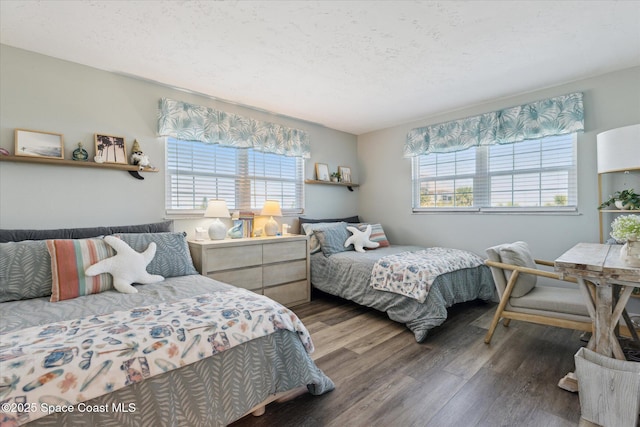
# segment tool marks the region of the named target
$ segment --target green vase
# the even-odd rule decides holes
[[[89,156],[88,157],[88,153],[83,147],[83,145],[80,141],[78,144],[78,148],[73,151],[72,155],[72,159],[78,161],[87,161]]]

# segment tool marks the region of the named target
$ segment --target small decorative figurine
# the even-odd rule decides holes
[[[234,220],[234,226],[230,228],[227,232],[227,236],[233,239],[239,238],[243,237],[243,222],[238,220]]]
[[[83,147],[83,146],[82,142],[78,142],[78,148],[73,151],[72,155],[72,159],[78,161],[87,161],[89,157],[88,153]]]
[[[147,155],[145,155],[141,149],[137,140],[134,141],[132,148],[131,160],[131,164],[138,166],[141,172],[145,167],[151,167],[150,161]]]
[[[129,175],[130,174],[137,179],[143,180],[145,178],[140,175],[139,171],[143,171],[146,167],[153,168],[149,160],[148,156],[143,153],[137,140],[134,140],[131,150],[132,154],[130,159],[132,165],[138,165],[138,171],[129,171]]]

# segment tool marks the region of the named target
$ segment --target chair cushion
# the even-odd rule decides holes
[[[502,245],[499,250],[500,256],[502,263],[536,269],[536,265],[526,242],[519,241],[511,244]],[[510,297],[521,297],[527,294],[536,286],[537,276],[530,274],[524,274],[520,273]],[[505,269],[505,274],[507,281],[510,279],[512,272]]]
[[[589,317],[589,315],[584,298],[578,288],[571,288],[544,286],[537,286],[524,296],[517,298],[511,298],[508,303],[515,309],[522,308],[536,310],[543,310],[549,312],[554,312]]]

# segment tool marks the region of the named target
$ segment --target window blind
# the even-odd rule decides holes
[[[413,210],[417,212],[435,210],[500,211],[556,211],[577,210],[576,133],[507,144],[473,147],[466,150],[448,153],[432,153],[413,157]]]
[[[202,214],[209,199],[225,199],[230,210],[248,210],[259,211],[267,200],[279,200],[284,213],[301,213],[304,205],[304,162],[302,158],[262,152],[252,149],[243,149],[193,141],[185,141],[167,137],[167,172],[166,205],[167,214]]]

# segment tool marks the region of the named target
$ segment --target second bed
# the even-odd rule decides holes
[[[322,251],[311,254],[311,281],[313,286],[322,291],[386,313],[390,319],[403,323],[414,333],[417,342],[424,342],[430,330],[442,324],[447,319],[447,308],[455,304],[479,299],[487,301],[494,299],[495,287],[489,268],[483,264],[468,268],[460,268],[438,275],[432,282],[423,303],[417,299],[392,292],[375,289],[371,286],[372,272],[379,259],[396,259],[419,252],[424,253],[425,247],[395,245],[382,247],[362,253],[351,250],[332,253],[328,256]]]

